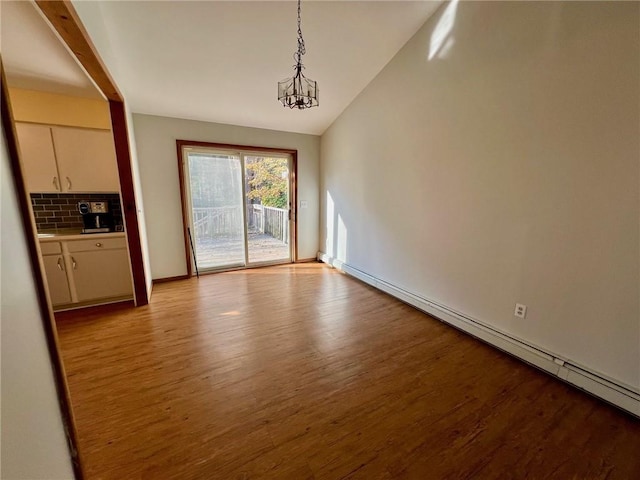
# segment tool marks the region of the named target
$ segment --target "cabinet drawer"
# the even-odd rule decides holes
[[[79,240],[67,241],[67,248],[70,253],[88,251],[95,251],[117,249],[126,249],[126,239],[123,237],[119,238],[109,238],[95,239]]]
[[[58,242],[41,242],[40,245],[42,254],[45,255],[61,254],[62,253],[61,244]]]

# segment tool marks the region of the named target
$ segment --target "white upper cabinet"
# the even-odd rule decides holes
[[[63,192],[119,192],[119,180],[113,138],[110,131],[93,130],[77,128],[52,127],[53,139]]]
[[[52,136],[50,127],[42,125],[17,123],[16,128],[24,173],[26,180],[28,190],[32,192],[62,192],[61,188],[60,177],[58,173],[52,140]]]
[[[119,192],[119,179],[112,132],[105,130],[95,130],[83,128],[61,127],[53,127],[35,124],[17,123],[16,127],[28,192],[65,192],[69,193],[112,192]]]

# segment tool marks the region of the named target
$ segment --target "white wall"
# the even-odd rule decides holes
[[[2,157],[1,176],[1,274],[0,278],[1,306],[0,314],[1,348],[1,421],[0,436],[1,452],[0,477],[7,480],[28,479],[69,479],[73,477],[70,455],[67,445],[47,346],[28,254],[5,144],[3,125],[0,141],[0,153]]]
[[[308,208],[298,210],[298,254],[300,259],[315,258],[318,249],[319,201],[318,179],[319,175],[319,136],[308,135],[187,120],[138,114],[133,115],[143,196],[146,212],[147,226],[152,275],[154,279],[185,275],[187,270],[184,242],[176,144],[177,139],[241,145],[294,149],[298,149],[298,200],[307,201]]]
[[[635,389],[640,388],[640,217],[639,158],[639,5],[634,2],[454,2],[442,6],[323,135],[321,145],[321,250],[364,272],[443,305]],[[525,321],[513,316],[515,302],[529,305]]]

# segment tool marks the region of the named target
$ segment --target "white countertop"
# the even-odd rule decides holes
[[[82,229],[62,229],[64,230],[48,231],[43,231],[38,233],[38,240],[41,242],[71,240],[97,239],[106,238],[120,238],[125,236],[124,232],[93,233],[82,233]]]

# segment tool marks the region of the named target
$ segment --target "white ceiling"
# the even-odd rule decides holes
[[[1,18],[0,35],[3,62],[9,86],[91,98],[103,98],[91,81],[61,40],[57,36],[32,2],[26,1],[12,1],[2,0],[0,4],[0,14]]]
[[[162,2],[128,1],[124,2],[104,1],[100,5],[112,53],[117,62],[117,83],[126,94],[131,109],[135,112],[320,135],[376,75],[442,2],[368,1],[304,1],[302,5],[302,28],[307,48],[303,61],[306,75],[319,83],[320,107],[302,111],[285,109],[277,100],[277,82],[292,75],[292,55],[296,47],[296,4],[290,1],[280,2],[209,1],[199,2],[178,1]]]
[[[292,55],[296,47],[296,3],[291,1],[174,1],[99,1],[99,7],[116,69],[113,73],[133,112],[320,135],[378,73],[442,2],[438,1],[302,1],[302,28],[307,48],[303,61],[306,75],[319,82],[320,107],[302,111],[285,109],[277,100],[277,82],[293,74]],[[9,86],[96,98],[102,96],[32,2],[1,0],[1,39],[2,55]]]

